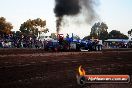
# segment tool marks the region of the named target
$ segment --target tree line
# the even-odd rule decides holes
[[[1,17],[0,18],[0,38],[2,38],[6,35],[9,34],[13,34],[17,36],[23,35],[26,36],[38,37],[38,33],[42,32],[46,33],[50,30],[47,28],[46,27],[46,20],[43,20],[39,18],[31,20],[31,19],[28,20],[22,23],[19,29],[20,30],[15,33],[14,34],[11,30],[13,29],[13,25],[9,22],[5,19],[7,18]],[[88,39],[95,38],[103,40],[110,39],[128,39],[128,36],[124,34],[117,30],[112,30],[112,31],[108,33],[108,25],[106,23],[102,22],[97,22],[99,23],[95,23],[92,27],[91,30],[90,35],[89,35],[85,37],[84,38],[84,39]],[[132,36],[132,29],[128,31],[128,35]],[[51,34],[51,36],[55,37],[55,34]]]
[[[15,34],[16,36],[25,35],[23,36],[28,36],[37,37],[38,35],[38,33],[42,32],[46,33],[50,30],[47,28],[46,27],[46,21],[39,18],[32,20],[30,19],[21,24],[20,29],[19,27],[19,31],[15,32],[17,33],[12,32],[13,26],[11,23],[6,21],[6,18],[2,17],[0,17],[0,37],[2,38],[6,35],[11,34]]]
[[[89,35],[83,38],[86,39],[92,39],[93,38],[102,40],[111,39],[128,39],[128,36],[124,34],[117,30],[113,30],[110,32],[106,31],[108,30],[108,27],[106,23],[102,22],[97,22],[99,23],[95,23],[92,27],[91,30],[90,35]],[[128,34],[132,34],[132,30],[128,32]]]

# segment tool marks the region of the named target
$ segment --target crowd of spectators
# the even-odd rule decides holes
[[[19,36],[8,35],[3,36],[5,37],[0,37],[0,48],[44,48],[44,41],[42,41],[38,39],[35,37],[27,36],[23,36],[23,35],[20,37],[21,36],[17,37]]]

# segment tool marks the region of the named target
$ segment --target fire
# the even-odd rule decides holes
[[[81,67],[83,66],[79,66],[79,70],[78,68],[80,76],[84,76],[85,74],[85,70]]]

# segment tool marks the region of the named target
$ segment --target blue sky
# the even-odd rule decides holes
[[[100,7],[101,11],[100,13],[101,19],[107,23],[109,27],[109,31],[113,30],[114,29],[118,30],[126,34],[128,33],[126,32],[130,29],[132,29],[132,19],[131,21],[132,17],[132,0],[101,0],[101,3]]]
[[[20,25],[25,21],[29,19],[33,19],[40,18],[47,21],[47,26],[50,30],[50,32],[56,32],[55,20],[56,20],[55,16],[53,12],[54,4],[54,0],[1,0],[0,7],[0,17],[2,16],[6,18],[7,20],[8,21],[12,23],[14,27],[14,30],[18,30]],[[101,21],[105,22],[108,26],[109,27],[108,31],[115,30],[115,29],[120,31],[125,34],[127,34],[127,31],[130,29],[132,29],[132,0],[100,0],[100,5],[98,6],[97,13],[99,14]],[[78,35],[82,37],[83,37],[89,34],[90,32],[91,25],[79,26],[79,28],[76,24],[76,26],[70,26],[67,28],[63,28],[62,33],[69,33],[71,34],[73,32]]]

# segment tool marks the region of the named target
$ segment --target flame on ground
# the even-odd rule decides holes
[[[85,71],[82,67],[83,66],[79,66],[79,70],[78,68],[80,76],[84,76],[86,74]]]

